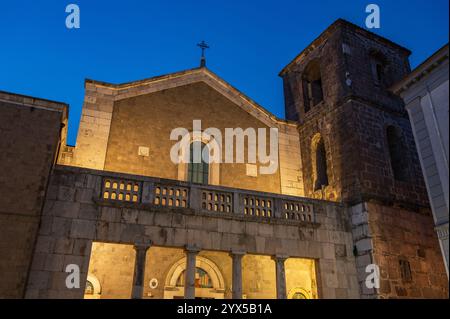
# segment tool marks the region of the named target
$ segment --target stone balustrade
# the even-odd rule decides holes
[[[189,261],[185,266],[190,269],[184,281],[189,284],[184,296],[192,298],[192,276],[196,258],[201,258],[203,254],[230,254],[230,259],[226,258],[230,275],[227,286],[233,288],[226,296],[240,299],[246,287],[242,286],[245,267],[252,267],[252,256],[273,256],[277,296],[284,299],[292,288],[286,285],[289,275],[285,270],[284,260],[289,264],[294,259],[312,259],[317,266],[319,298],[359,297],[359,289],[353,251],[353,240],[346,208],[343,204],[306,198],[217,186],[192,184],[187,182],[68,166],[56,165],[52,172],[42,213],[42,223],[40,228],[27,291],[27,298],[49,298],[53,297],[82,298],[84,287],[67,291],[65,265],[70,264],[80,265],[81,281],[85,281],[88,275],[93,243],[105,243],[135,246],[135,260],[131,297],[136,298],[148,297],[149,288],[145,281],[146,250],[152,247],[157,251],[164,248],[184,249]]]
[[[202,185],[172,180],[164,180],[153,178],[130,179],[117,176],[103,176],[101,189],[100,200],[104,202],[110,202],[136,204],[147,204],[159,207],[189,209],[199,212],[213,214],[235,214],[264,219],[280,219],[310,223],[316,222],[312,203],[308,199],[304,198],[229,188],[220,186]]]

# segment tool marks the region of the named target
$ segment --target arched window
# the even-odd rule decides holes
[[[304,99],[304,108],[306,114],[309,110],[313,107],[323,101],[323,93],[321,73],[320,68],[320,64],[318,60],[314,60],[309,63],[305,69],[303,76],[302,82]]]
[[[320,190],[329,184],[328,177],[327,159],[325,145],[323,139],[318,134],[313,140],[312,148],[313,162],[314,189],[314,191]]]
[[[193,183],[204,184],[208,184],[209,172],[209,153],[206,144],[199,141],[194,141],[190,146],[190,160],[188,166],[188,181]]]
[[[407,155],[405,146],[404,145],[400,129],[393,126],[388,126],[386,132],[388,146],[391,166],[393,175],[395,180],[402,181],[407,181],[408,177],[408,166],[406,160],[405,160]]]

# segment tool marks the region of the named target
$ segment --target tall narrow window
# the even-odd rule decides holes
[[[375,85],[380,86],[384,86],[385,81],[384,78],[384,68],[383,64],[380,61],[374,60],[371,61],[372,71],[373,77]]]
[[[323,93],[321,73],[320,68],[320,64],[318,60],[314,60],[309,63],[304,72],[302,81],[304,97],[304,108],[306,114],[309,110],[313,107],[323,101]]]
[[[314,191],[320,190],[329,184],[328,177],[327,161],[325,145],[323,139],[319,138],[315,143],[313,141],[313,156],[314,178],[315,176],[314,185]]]
[[[411,269],[409,261],[408,261],[404,259],[400,259],[399,262],[401,277],[404,282],[411,282],[412,280],[412,276]]]
[[[386,131],[391,166],[394,179],[398,181],[407,181],[408,177],[408,164],[406,160],[407,153],[402,139],[402,135],[400,130],[393,126],[389,126]]]
[[[385,87],[389,84],[387,82],[386,71],[388,62],[387,61],[384,55],[380,52],[376,50],[371,50],[370,53],[370,62],[373,80],[376,86]]]
[[[188,181],[193,183],[204,184],[208,184],[209,172],[209,166],[208,161],[209,163],[208,157],[209,155],[206,144],[198,141],[194,141],[190,146],[190,160],[188,166]],[[202,154],[205,153],[205,156]]]

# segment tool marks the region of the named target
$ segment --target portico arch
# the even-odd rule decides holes
[[[100,299],[101,297],[101,286],[100,282],[97,277],[92,274],[88,274],[87,279],[84,297],[84,299]]]
[[[288,294],[287,299],[312,299],[310,293],[305,289],[300,287],[296,287],[296,288],[291,289]]]
[[[212,283],[211,287],[204,288],[200,287],[196,287],[195,292],[195,296],[198,298],[223,299],[225,291],[225,283],[223,275],[215,263],[205,257],[197,256],[196,259],[196,268],[205,272],[209,277]],[[184,287],[177,285],[179,282],[180,276],[183,276],[186,269],[186,258],[182,258],[173,264],[169,270],[166,277],[164,291],[164,298],[167,299],[180,298],[184,297]]]

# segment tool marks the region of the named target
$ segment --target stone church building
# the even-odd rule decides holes
[[[4,138],[0,142],[2,170],[0,177],[0,272],[0,298],[248,298],[316,299],[321,298],[448,298],[448,280],[434,228],[420,165],[409,120],[402,99],[388,89],[410,73],[407,49],[343,20],[337,20],[280,72],[284,85],[286,119],[279,119],[204,66],[198,68],[123,84],[86,80],[84,102],[76,146],[66,146],[68,105],[0,91],[0,130]],[[190,143],[200,143],[207,151],[216,135],[206,141],[192,133],[194,120],[201,120],[202,128],[255,128],[278,129],[278,165],[274,174],[261,174],[262,164],[249,161],[241,163],[174,163],[170,156],[175,141],[170,139],[173,128],[187,128]],[[370,265],[378,265],[380,287],[367,286]],[[253,144],[246,138],[245,151],[260,145],[260,138]],[[79,268],[80,280],[67,280]]]

